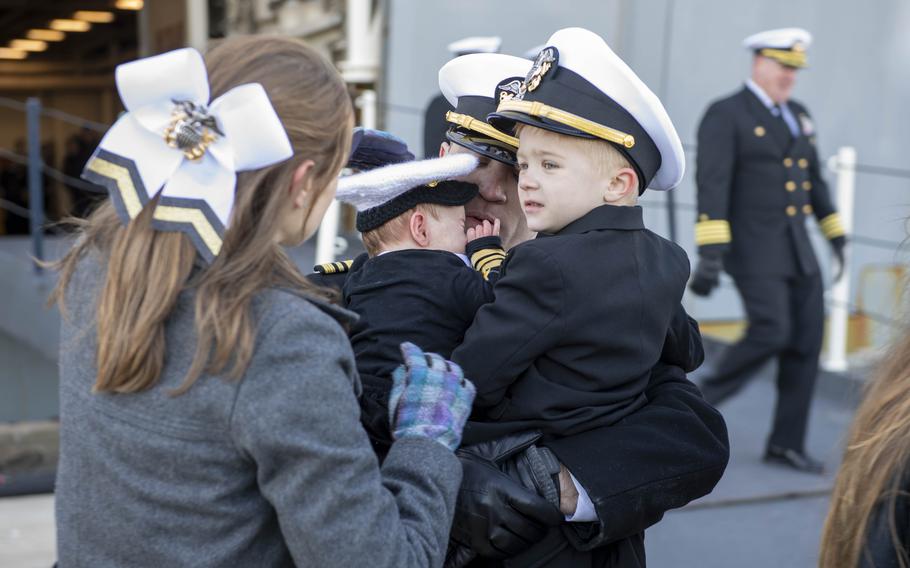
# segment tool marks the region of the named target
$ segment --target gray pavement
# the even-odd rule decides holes
[[[12,568],[50,568],[56,560],[53,495],[36,495],[24,497],[8,497],[0,498],[0,566]]]
[[[855,400],[843,394],[843,389],[822,385],[813,404],[807,449],[810,454],[825,461],[827,472],[821,477],[764,464],[761,460],[776,395],[772,380],[773,369],[769,367],[736,397],[724,403],[720,408],[727,421],[731,442],[731,461],[723,478],[711,494],[679,510],[668,512],[662,521],[646,532],[646,546],[649,566],[687,568],[813,567],[817,565],[818,545],[836,470],[841,458],[843,440],[852,418]],[[826,381],[839,380],[828,375]]]

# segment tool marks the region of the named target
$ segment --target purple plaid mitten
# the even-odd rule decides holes
[[[407,437],[421,437],[433,439],[453,450],[460,445],[463,427],[470,413],[476,390],[472,383],[464,377],[460,367],[434,353],[425,353],[413,343],[401,343],[401,351],[405,362],[393,372],[393,383],[389,400],[389,411],[391,428],[395,439]]]

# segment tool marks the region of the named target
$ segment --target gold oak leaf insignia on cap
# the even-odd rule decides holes
[[[558,50],[552,45],[541,50],[534,62],[526,77],[523,85],[524,89],[520,96],[527,92],[534,91],[540,84],[543,78],[550,70],[554,66],[558,64]]]
[[[496,95],[495,97],[498,102],[514,98],[521,92],[522,82],[521,78],[511,78],[503,81],[496,88]]]

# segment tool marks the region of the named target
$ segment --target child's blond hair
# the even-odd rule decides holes
[[[414,213],[419,212],[430,215],[435,219],[439,219],[438,205],[427,203],[421,203],[375,229],[362,233],[362,241],[367,252],[372,258],[388,247],[397,243],[406,238],[410,230],[410,219]]]
[[[600,175],[607,177],[614,175],[619,169],[632,167],[627,158],[618,150],[605,140],[585,138],[561,134],[537,127],[532,128],[538,128],[544,137],[552,139],[554,144],[563,145],[573,145],[593,161]],[[515,126],[515,136],[520,138],[521,131],[530,125],[520,123]]]

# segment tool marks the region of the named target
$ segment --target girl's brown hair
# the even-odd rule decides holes
[[[181,233],[153,231],[150,226],[151,204],[127,226],[122,225],[108,201],[82,223],[78,242],[55,266],[60,272],[60,279],[51,297],[66,315],[64,296],[78,261],[91,250],[108,259],[106,279],[97,304],[98,342],[96,392],[130,393],[145,390],[156,384],[165,362],[165,323],[183,289],[195,287],[195,320],[197,342],[194,360],[177,394],[187,391],[203,372],[222,373],[239,380],[252,358],[256,331],[250,304],[256,292],[268,287],[284,287],[312,297],[328,298],[328,292],[311,284],[296,268],[277,241],[277,230],[290,201],[288,192],[296,169],[306,160],[313,160],[306,207],[311,205],[339,173],[347,158],[351,140],[352,107],[345,85],[329,62],[302,42],[288,38],[253,36],[224,39],[205,55],[212,100],[239,84],[260,83],[265,89],[289,137],[295,155],[287,161],[258,170],[238,173],[234,210],[219,256],[206,268],[195,272],[196,252],[188,237]]]
[[[903,568],[910,566],[902,541],[905,536],[898,534],[894,520],[896,498],[902,493],[901,483],[904,478],[910,453],[910,333],[907,333],[891,350],[877,371],[857,412],[850,431],[843,461],[837,477],[831,500],[831,505],[823,530],[819,565],[825,568],[858,566],[863,554],[870,522],[878,507],[885,507],[891,520],[889,526],[899,564]]]

